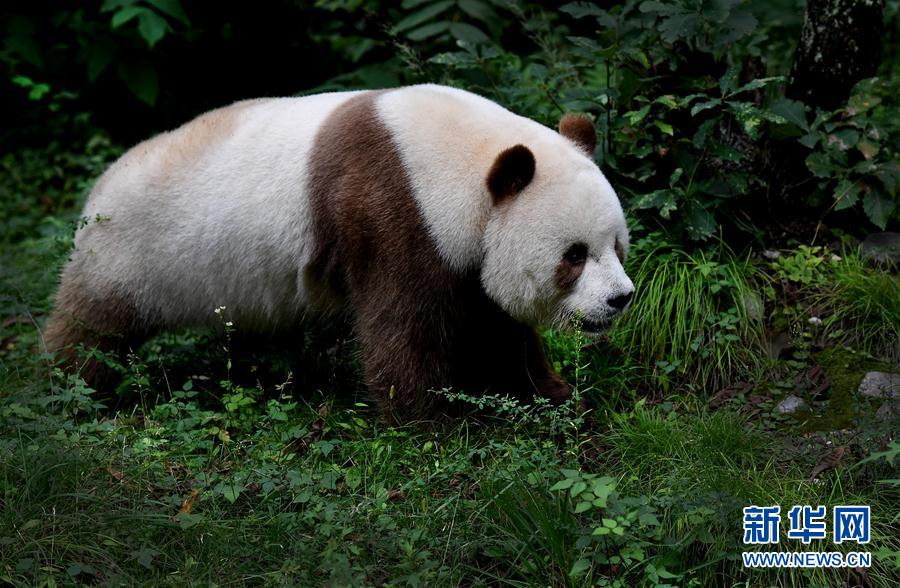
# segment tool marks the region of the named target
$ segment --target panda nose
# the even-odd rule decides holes
[[[616,296],[607,300],[607,304],[612,307],[620,311],[624,309],[625,307],[630,301],[633,295],[634,291],[630,291],[630,292]]]

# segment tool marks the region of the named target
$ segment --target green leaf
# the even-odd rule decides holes
[[[853,93],[848,100],[846,109],[850,116],[865,112],[881,103],[881,98],[873,93],[875,91],[874,84],[874,78],[869,79],[863,80],[856,85]]]
[[[831,177],[836,168],[832,162],[831,158],[823,153],[817,152],[809,155],[806,159],[806,163],[807,167],[816,177],[825,178]]]
[[[695,240],[702,240],[711,236],[714,232],[716,228],[716,223],[713,217],[703,206],[696,202],[690,202],[687,206],[685,212],[685,220],[688,236]]]
[[[577,578],[583,576],[586,571],[591,567],[591,563],[590,559],[585,558],[581,558],[576,560],[573,565],[569,572],[569,577],[573,578]]]
[[[29,92],[29,100],[36,101],[40,101],[45,95],[49,93],[50,89],[50,85],[43,83],[39,83],[32,86]]]
[[[857,144],[857,148],[866,160],[870,160],[878,154],[880,150],[880,146],[876,143],[863,139]]]
[[[673,15],[682,13],[683,8],[676,3],[666,3],[654,0],[648,0],[650,1],[641,2],[639,9],[641,12],[648,13],[654,13],[660,15]]]
[[[592,502],[588,501],[580,501],[576,506],[574,512],[577,514],[582,513],[593,508]]]
[[[835,191],[834,198],[835,202],[834,209],[836,211],[850,208],[857,203],[861,189],[859,182],[854,182],[845,178],[840,181]]]
[[[601,46],[594,40],[586,37],[578,36],[568,36],[565,38],[574,45],[591,53],[597,52],[601,50]]]
[[[34,37],[34,34],[37,27],[34,21],[26,17],[16,15],[12,17],[8,22],[6,31],[9,31],[4,40],[5,50],[12,53],[16,53],[29,63],[40,68],[43,64],[40,45]]]
[[[142,101],[151,106],[156,102],[159,87],[158,80],[158,76],[155,67],[147,60],[137,60],[131,59],[120,62],[118,69],[119,75],[131,92]]]
[[[605,476],[591,481],[591,487],[592,491],[597,497],[593,504],[601,509],[606,507],[608,497],[612,493],[616,486],[616,482],[611,477]]]
[[[684,173],[684,169],[681,167],[677,167],[672,173],[669,178],[669,187],[674,188]]]
[[[583,481],[578,481],[571,487],[570,494],[573,498],[577,496],[587,489],[587,484]]]
[[[879,190],[872,189],[863,199],[863,208],[871,222],[883,230],[885,230],[887,223],[894,208],[895,204],[891,198]]]
[[[224,484],[221,489],[222,496],[231,503],[234,503],[240,495],[245,489],[242,485],[238,484]]]
[[[625,117],[627,118],[630,125],[636,125],[646,117],[649,112],[650,106],[649,104],[638,110],[634,111],[630,111],[625,113]]]
[[[664,105],[671,109],[679,108],[678,102],[674,96],[670,94],[660,96],[654,100],[654,103],[659,103]]]
[[[808,133],[799,139],[798,140],[799,143],[811,149],[814,148],[821,138],[822,134],[815,131]]]
[[[692,139],[693,146],[697,149],[701,149],[706,146],[706,144],[709,134],[712,130],[716,119],[710,119],[702,123]]]
[[[726,34],[718,38],[717,41],[720,45],[726,46],[734,41],[746,36],[755,30],[758,22],[753,14],[745,10],[736,10],[731,13],[726,21],[725,28],[730,29]],[[723,50],[724,46],[719,48]]]
[[[728,101],[729,108],[735,115],[735,116],[742,125],[744,132],[753,139],[757,137],[759,127],[762,121],[762,115],[761,111],[748,102]]]
[[[452,0],[444,0],[430,5],[416,12],[401,19],[391,30],[392,35],[417,27],[443,13],[456,3]]]
[[[588,16],[596,17],[599,21],[602,19],[610,19],[608,12],[591,2],[571,2],[560,7],[560,11],[567,13],[577,19],[584,18]]]
[[[809,131],[809,125],[806,114],[806,105],[799,101],[786,98],[780,98],[771,104],[769,108],[770,111],[782,117],[790,123],[804,130]]]
[[[455,22],[455,23],[450,24],[450,33],[455,38],[469,43],[474,45],[491,42],[490,41],[489,37],[482,31],[476,27],[466,23]]]
[[[104,38],[91,45],[87,46],[84,50],[84,54],[86,55],[88,79],[92,82],[98,78],[103,71],[109,66],[116,54],[117,50],[117,45],[108,39]]]
[[[700,103],[696,104],[692,107],[690,112],[692,116],[696,116],[700,112],[717,106],[721,104],[722,100],[718,98],[714,98],[707,101]]]
[[[315,446],[319,449],[323,456],[328,456],[334,448],[335,446],[334,444],[326,440],[320,440],[313,444]]]
[[[900,162],[895,160],[887,162],[878,168],[873,174],[880,180],[886,191],[889,195],[896,196],[900,187]]]
[[[658,208],[660,216],[665,219],[669,218],[671,211],[677,209],[677,204],[675,200],[675,191],[671,190],[657,190],[638,197],[632,203],[632,207],[637,209]]]
[[[857,145],[860,139],[860,135],[859,132],[853,129],[840,129],[826,136],[826,145],[835,147],[841,151],[846,151]]]
[[[662,121],[657,120],[654,121],[654,125],[659,128],[662,132],[671,136],[675,135],[673,127],[669,124]]]
[[[142,14],[150,13],[151,15],[153,13],[146,8],[141,6],[130,6],[118,11],[111,17],[111,25],[113,29],[118,28]]]
[[[551,486],[550,491],[554,491],[563,490],[570,488],[574,483],[575,479],[571,478],[567,478],[562,480]]]
[[[120,8],[128,6],[135,4],[139,2],[139,0],[104,0],[103,4],[101,5],[100,12],[108,12]]]
[[[146,547],[132,553],[132,558],[136,560],[139,564],[148,570],[154,570],[153,559],[161,553],[154,549]]]
[[[169,29],[169,25],[163,18],[156,14],[151,12],[147,12],[140,15],[138,29],[141,35],[151,49],[163,38]]]
[[[470,16],[487,24],[490,24],[498,21],[498,16],[491,6],[485,2],[478,0],[459,0],[458,5],[461,10]]]
[[[175,520],[179,525],[182,530],[188,529],[195,526],[204,520],[204,516],[184,512],[180,512],[175,516]]]
[[[722,95],[725,96],[733,92],[737,88],[737,84],[742,66],[737,65],[733,65],[728,67],[728,68],[719,81],[719,87]]]
[[[450,28],[451,22],[449,21],[440,21],[427,24],[412,30],[407,33],[408,38],[414,41],[420,41],[440,34],[445,32]]]
[[[729,93],[728,95],[732,96],[740,94],[744,92],[752,91],[763,87],[774,81],[784,81],[784,76],[775,76],[773,77],[761,78],[755,79]]]
[[[699,31],[701,23],[701,18],[699,14],[677,14],[664,19],[659,25],[658,29],[663,40],[669,43],[673,43],[683,38],[688,38],[695,35]]]
[[[176,19],[185,25],[189,25],[190,23],[187,15],[180,1],[181,0],[145,0],[151,5],[161,12]]]

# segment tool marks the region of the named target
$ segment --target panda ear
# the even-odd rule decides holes
[[[590,119],[584,115],[566,114],[559,121],[558,129],[560,134],[574,142],[586,152],[589,157],[593,158],[597,139],[594,126]]]
[[[535,172],[535,159],[533,154],[526,146],[518,144],[503,151],[497,156],[488,174],[487,185],[495,204],[516,195],[524,189],[532,180]]]

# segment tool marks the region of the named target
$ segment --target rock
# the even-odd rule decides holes
[[[900,417],[900,403],[895,400],[890,400],[883,403],[876,412],[875,415],[876,420],[887,422],[894,421]]]
[[[781,414],[793,414],[806,405],[805,401],[799,397],[794,395],[790,395],[786,397],[777,405],[776,410]]]
[[[893,232],[870,233],[863,241],[861,245],[861,253],[864,258],[880,263],[887,263],[900,264],[900,233]]]
[[[900,374],[872,371],[866,373],[862,381],[859,386],[858,391],[861,395],[870,398],[895,398],[900,396]]]

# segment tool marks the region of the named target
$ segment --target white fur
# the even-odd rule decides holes
[[[224,304],[233,320],[257,329],[283,328],[302,318],[312,296],[302,278],[312,252],[313,239],[306,183],[308,157],[318,129],[332,111],[356,93],[332,93],[308,97],[273,99],[235,106],[224,116],[226,132],[209,132],[220,120],[201,118],[135,147],[106,172],[91,194],[83,215],[92,220],[77,233],[71,270],[84,288],[100,295],[127,292],[141,311],[168,324],[215,324],[214,308]],[[480,268],[485,291],[511,315],[523,321],[564,326],[575,314],[604,323],[615,313],[605,300],[634,289],[614,253],[616,239],[627,249],[628,235],[619,201],[598,168],[575,145],[552,130],[514,114],[485,99],[460,90],[426,84],[387,92],[377,97],[377,110],[400,152],[428,230],[443,260],[457,272]],[[486,189],[486,176],[498,153],[520,142],[533,151],[537,164],[534,180],[517,196],[495,207]],[[584,271],[570,291],[561,294],[553,282],[554,271],[565,250],[575,241],[588,244],[590,257]]]
[[[616,240],[627,252],[628,234],[620,204],[612,189],[597,167],[586,159],[575,167],[567,153],[557,153],[558,158],[540,148],[535,151],[537,163],[535,179],[519,196],[494,211],[485,234],[486,254],[482,268],[482,282],[487,292],[513,316],[525,322],[568,328],[576,317],[606,325],[619,311],[608,304],[608,299],[633,292],[634,288],[615,253]],[[554,282],[556,268],[568,248],[575,243],[587,244],[588,258],[583,271],[571,289],[560,292]]]
[[[301,269],[309,262],[313,243],[309,207],[305,189],[307,159],[317,131],[328,115],[354,93],[332,93],[297,99],[272,99],[247,106],[236,115],[233,133],[200,149],[197,158],[178,153],[187,133],[196,129],[196,121],[137,146],[115,163],[98,182],[83,212],[90,223],[77,233],[73,263],[83,268],[78,277],[94,292],[108,293],[110,286],[134,297],[138,309],[168,324],[216,324],[215,307],[225,305],[230,318],[261,330],[275,329],[298,321],[308,302]],[[98,215],[109,220],[93,221]]]
[[[576,315],[597,323],[608,323],[618,311],[605,301],[634,290],[615,253],[616,239],[627,252],[629,236],[616,194],[594,163],[572,142],[540,124],[507,111],[495,103],[466,91],[426,84],[387,94],[379,100],[379,112],[399,147],[430,234],[447,264],[460,271],[482,264],[482,281],[489,295],[515,318],[532,323],[568,327]],[[494,208],[484,180],[498,153],[516,144],[523,144],[533,151],[537,162],[534,180],[513,202]],[[581,276],[569,292],[561,296],[553,282],[554,271],[567,247],[579,241],[588,245],[589,259]]]

